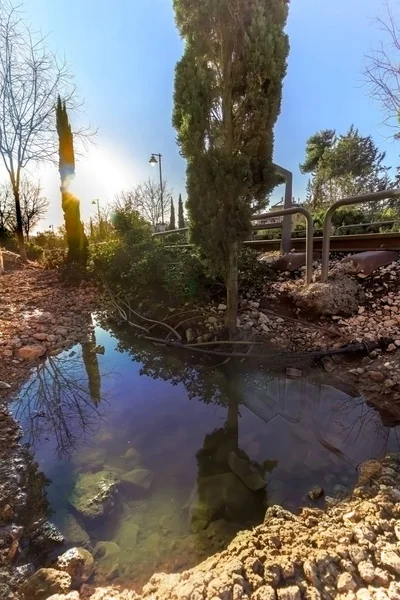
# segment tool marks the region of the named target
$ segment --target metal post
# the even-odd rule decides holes
[[[294,207],[286,209],[278,211],[274,211],[251,217],[251,220],[256,220],[274,217],[275,216],[283,216],[287,215],[291,216],[293,214],[299,213],[305,216],[307,225],[306,226],[306,283],[308,284],[312,282],[313,266],[313,221],[311,213],[305,207]],[[289,240],[291,243],[291,236]]]
[[[274,163],[274,166],[277,172],[285,178],[285,188],[284,209],[290,209],[292,206],[293,178],[292,172]],[[285,213],[282,226],[281,249],[281,253],[284,254],[289,253],[291,249],[291,234],[292,224],[291,213]]]
[[[359,204],[367,202],[375,202],[400,196],[400,188],[391,190],[387,190],[342,198],[333,204],[328,210],[325,216],[323,230],[322,264],[321,282],[325,282],[328,279],[330,242],[332,216],[336,210],[342,206],[354,204]]]
[[[163,226],[164,224],[164,214],[163,195],[163,189],[162,170],[162,156],[163,155],[159,154],[159,162],[160,182],[160,193],[161,203],[162,221]]]

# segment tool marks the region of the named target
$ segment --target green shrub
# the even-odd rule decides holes
[[[66,265],[67,252],[65,248],[56,248],[49,250],[44,250],[42,259],[42,263],[46,269],[61,269]]]
[[[33,261],[37,261],[42,259],[44,251],[42,247],[39,246],[33,242],[25,242],[25,247],[28,259]]]
[[[245,290],[252,291],[256,293],[261,293],[264,285],[266,282],[275,276],[265,262],[258,260],[258,252],[252,248],[242,247],[239,253],[238,267],[239,285],[241,291]]]

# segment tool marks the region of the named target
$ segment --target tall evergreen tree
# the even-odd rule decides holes
[[[61,182],[62,208],[64,213],[64,217],[68,249],[68,260],[71,262],[82,262],[87,258],[88,243],[80,216],[80,203],[78,198],[68,191],[69,184],[75,175],[75,161],[73,141],[73,135],[69,120],[65,103],[62,102],[59,95],[56,110],[56,122],[59,141],[59,170]]]
[[[280,111],[283,79],[285,75],[289,44],[284,29],[287,20],[289,0],[173,0],[176,22],[185,44],[184,54],[176,68],[173,122],[178,134],[178,142],[182,153],[187,160],[187,206],[190,218],[192,240],[201,250],[210,271],[223,277],[227,292],[226,324],[231,335],[235,332],[238,301],[238,245],[250,232],[251,205],[254,200],[266,198],[279,180],[273,166],[273,129]]]
[[[178,228],[181,229],[185,227],[184,211],[182,197],[180,193],[179,195],[178,208]]]
[[[344,135],[337,136],[333,130],[326,130],[311,136],[307,142],[305,162],[300,166],[303,173],[312,173],[312,180],[311,187],[313,200],[312,204],[314,208],[329,205],[342,197],[383,190],[390,187],[389,168],[384,165],[385,153],[379,151],[371,136],[362,136],[355,127],[351,126]]]
[[[169,230],[174,230],[176,229],[175,218],[175,210],[174,203],[172,197],[171,197],[170,216]]]

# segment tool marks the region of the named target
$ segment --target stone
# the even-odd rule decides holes
[[[304,287],[296,289],[292,294],[293,299],[298,306],[306,310],[311,314],[331,316],[339,314],[350,316],[358,313],[359,304],[363,304],[365,295],[360,285],[351,276],[341,273],[332,273],[327,282],[316,282]]]
[[[153,482],[154,474],[149,470],[141,468],[138,468],[122,475],[121,476],[121,481],[132,486],[143,489],[148,490]]]
[[[22,584],[21,589],[22,594],[25,600],[46,600],[53,594],[62,593],[66,593],[70,591],[72,582],[71,577],[68,573],[62,572],[52,568],[43,568],[38,570],[35,574],[30,577]]]
[[[65,595],[61,594],[52,595],[48,600],[80,600],[80,595],[78,591],[72,591]]]
[[[69,498],[69,502],[82,517],[92,520],[106,515],[114,507],[114,497],[117,491],[117,485],[119,481],[115,474],[109,471],[104,470],[96,473],[83,473],[78,475],[75,485]]]
[[[337,588],[339,592],[347,592],[354,591],[357,587],[357,585],[355,581],[350,573],[344,572],[346,573],[341,573],[338,578],[337,584]]]
[[[105,354],[105,347],[102,345],[96,345],[91,351],[92,354],[96,354],[103,355]]]
[[[400,600],[400,583],[398,582],[392,581],[389,586],[388,592],[387,593],[390,600]]]
[[[387,587],[389,584],[389,577],[388,573],[384,570],[379,567],[375,569],[375,582],[380,586]]]
[[[131,447],[130,447],[125,453],[123,457],[124,462],[132,468],[130,469],[140,466],[142,462],[142,458],[140,453],[135,448]]]
[[[379,383],[383,382],[385,378],[384,374],[378,371],[369,371],[368,374],[369,378],[378,383]]]
[[[248,459],[241,458],[233,451],[230,452],[228,462],[230,467],[235,475],[237,475],[250,490],[256,491],[265,488],[265,483],[264,478],[258,470],[252,465]]]
[[[63,511],[58,514],[58,520],[57,522],[62,533],[68,545],[82,547],[91,552],[93,548],[89,535],[73,514],[71,512]]]
[[[389,352],[395,352],[397,350],[397,346],[394,344],[392,343],[388,345],[387,350]]]
[[[391,550],[383,550],[381,553],[381,563],[400,576],[400,557],[395,551]]]
[[[80,450],[79,452],[75,453],[72,459],[72,464],[79,469],[85,472],[90,472],[95,473],[99,471],[103,470],[105,464],[107,453],[105,449],[100,447],[98,448],[93,448],[85,450]]]
[[[317,569],[315,563],[312,562],[308,560],[306,560],[305,562],[304,560],[303,568],[305,576],[308,582],[312,584],[313,586],[318,587],[320,586],[320,580],[318,576]]]
[[[220,311],[226,311],[227,309],[227,305],[225,304],[221,304],[223,303],[219,304],[218,309]]]
[[[287,367],[286,370],[286,374],[288,377],[295,378],[300,378],[303,376],[303,372],[299,369],[298,369],[291,367]]]
[[[257,600],[276,600],[276,594],[275,590],[270,586],[268,585],[264,585],[260,587],[252,594],[252,599]]]
[[[366,561],[368,557],[366,552],[365,549],[359,546],[355,545],[351,545],[349,549],[349,554],[352,561],[355,565],[357,565],[362,561]]]
[[[369,561],[361,561],[358,565],[358,569],[360,576],[365,582],[370,583],[375,579],[375,572],[374,565]]]
[[[121,549],[117,543],[108,541],[100,541],[95,545],[93,553],[94,557],[97,561],[113,558],[118,555],[121,551]]]
[[[30,361],[34,361],[42,357],[46,352],[47,348],[42,345],[27,345],[29,346],[24,346],[16,350],[16,357],[23,360]]]
[[[1,381],[0,382],[0,390],[6,390],[11,388],[11,385],[5,382]]]
[[[335,364],[332,359],[333,358],[327,357],[325,357],[321,359],[321,362],[325,371],[329,373],[334,371],[335,369]]]
[[[195,339],[195,333],[193,329],[189,328],[185,331],[185,333],[186,339],[188,343],[192,343]]]
[[[372,600],[372,596],[368,589],[366,588],[361,588],[356,592],[356,596],[357,600]]]
[[[284,588],[281,588],[277,590],[278,600],[301,600],[301,593],[299,587],[295,585]]]
[[[135,521],[135,516],[121,520],[119,527],[115,535],[115,537],[117,544],[124,552],[134,550],[137,545],[137,540],[139,532],[139,527]]]
[[[243,517],[244,513],[248,514],[257,509],[258,505],[254,492],[250,491],[236,475],[231,472],[209,476],[205,476],[197,478],[197,485],[193,491],[188,504],[189,520],[192,531],[203,529],[212,521],[220,518],[222,513],[227,520]]]
[[[47,341],[47,333],[34,333],[32,337],[39,341]]]
[[[48,552],[52,550],[55,546],[64,543],[64,537],[53,523],[47,521],[34,530],[30,538],[30,543],[37,553]]]
[[[214,316],[210,316],[207,320],[207,324],[208,323],[212,325],[214,325],[218,323],[218,318]]]
[[[307,495],[313,501],[315,501],[324,495],[324,491],[320,486],[316,485],[317,486],[313,486],[309,491]]]
[[[58,558],[56,562],[56,566],[58,570],[68,573],[71,577],[71,585],[75,588],[79,587],[89,579],[93,572],[94,559],[91,553],[84,548],[79,548],[75,547],[70,549],[60,556]]]

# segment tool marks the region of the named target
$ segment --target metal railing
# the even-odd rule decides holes
[[[303,215],[306,219],[307,226],[306,229],[306,283],[308,284],[312,282],[313,266],[313,221],[311,213],[305,207],[294,207],[253,216],[251,219],[252,221],[275,216],[290,216],[297,213]]]
[[[332,217],[336,210],[342,206],[371,202],[375,202],[392,198],[396,198],[400,196],[400,188],[396,188],[396,189],[370,193],[356,196],[351,196],[340,199],[331,206],[326,213],[324,221],[323,230],[322,264],[321,282],[325,282],[327,280],[329,268],[329,262],[330,240],[331,233]]]
[[[361,227],[376,226],[389,225],[393,225],[400,222],[399,220],[390,220],[388,221],[380,221],[368,223],[364,223],[347,225],[343,225],[339,226],[336,230],[336,233],[343,229],[345,230],[347,229],[351,229]]]

